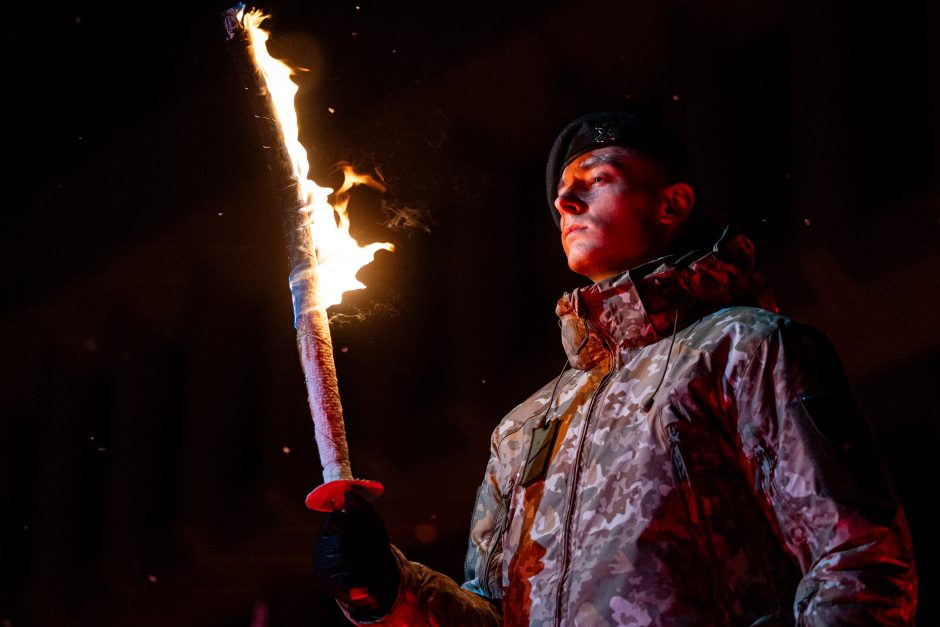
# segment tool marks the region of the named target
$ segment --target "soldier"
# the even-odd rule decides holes
[[[353,622],[389,625],[904,625],[913,623],[917,582],[904,514],[883,472],[837,356],[820,332],[779,315],[763,280],[755,270],[752,243],[729,230],[703,246],[706,229],[697,180],[682,145],[664,130],[624,113],[598,113],[577,118],[556,138],[547,167],[547,192],[570,268],[595,282],[564,295],[556,305],[570,367],[507,415],[493,433],[489,461],[474,511],[463,585],[406,558],[389,543],[384,525],[369,504],[351,494],[345,511],[329,514],[313,547],[318,585],[335,597]]]

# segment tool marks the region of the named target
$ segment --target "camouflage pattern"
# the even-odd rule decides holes
[[[514,409],[493,432],[489,462],[473,516],[463,586],[399,555],[402,572],[401,594],[383,625],[564,625],[594,627],[613,625],[903,625],[912,623],[917,583],[904,515],[884,477],[834,351],[819,332],[778,315],[753,264],[753,250],[745,238],[726,236],[711,252],[660,261],[565,295],[556,307],[571,368]],[[561,424],[545,477],[525,485],[520,483],[533,431],[551,420]]]

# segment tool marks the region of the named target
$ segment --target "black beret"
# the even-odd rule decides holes
[[[699,199],[699,184],[686,150],[676,137],[662,126],[640,119],[635,115],[623,112],[600,112],[581,116],[566,126],[557,137],[550,151],[546,171],[546,191],[549,208],[556,225],[560,225],[560,217],[554,205],[557,194],[557,187],[565,167],[580,155],[595,149],[610,146],[624,147],[641,153],[663,167],[671,183],[686,182],[692,186]]]

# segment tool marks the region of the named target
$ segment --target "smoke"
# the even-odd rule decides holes
[[[330,312],[329,317],[329,325],[334,328],[349,324],[360,323],[372,318],[379,317],[391,318],[397,316],[399,312],[398,308],[392,304],[380,302],[372,302],[364,305],[352,305],[348,307],[351,311],[339,312]]]
[[[350,190],[357,185],[366,185],[380,194],[385,194],[389,188],[386,178],[380,166],[373,164],[363,167],[344,160],[336,164],[336,168],[343,172],[343,184],[333,195],[333,204],[339,213],[345,214]],[[382,226],[397,231],[408,231],[419,230],[427,233],[431,233],[431,227],[436,224],[431,211],[411,206],[395,201],[391,201],[383,197],[380,202],[380,207],[385,219]]]
[[[404,205],[398,205],[390,203],[384,199],[381,201],[381,209],[386,218],[383,224],[388,228],[399,231],[418,229],[427,233],[431,233],[431,227],[435,222],[430,211]]]

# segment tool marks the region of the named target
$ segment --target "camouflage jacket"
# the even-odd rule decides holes
[[[865,425],[832,347],[819,332],[778,315],[755,271],[751,243],[741,236],[724,238],[713,250],[660,261],[565,295],[556,307],[571,368],[510,412],[493,432],[489,462],[473,515],[463,586],[397,553],[403,574],[399,597],[381,625],[900,625],[913,623],[916,584],[910,540],[902,512],[880,468]]]

